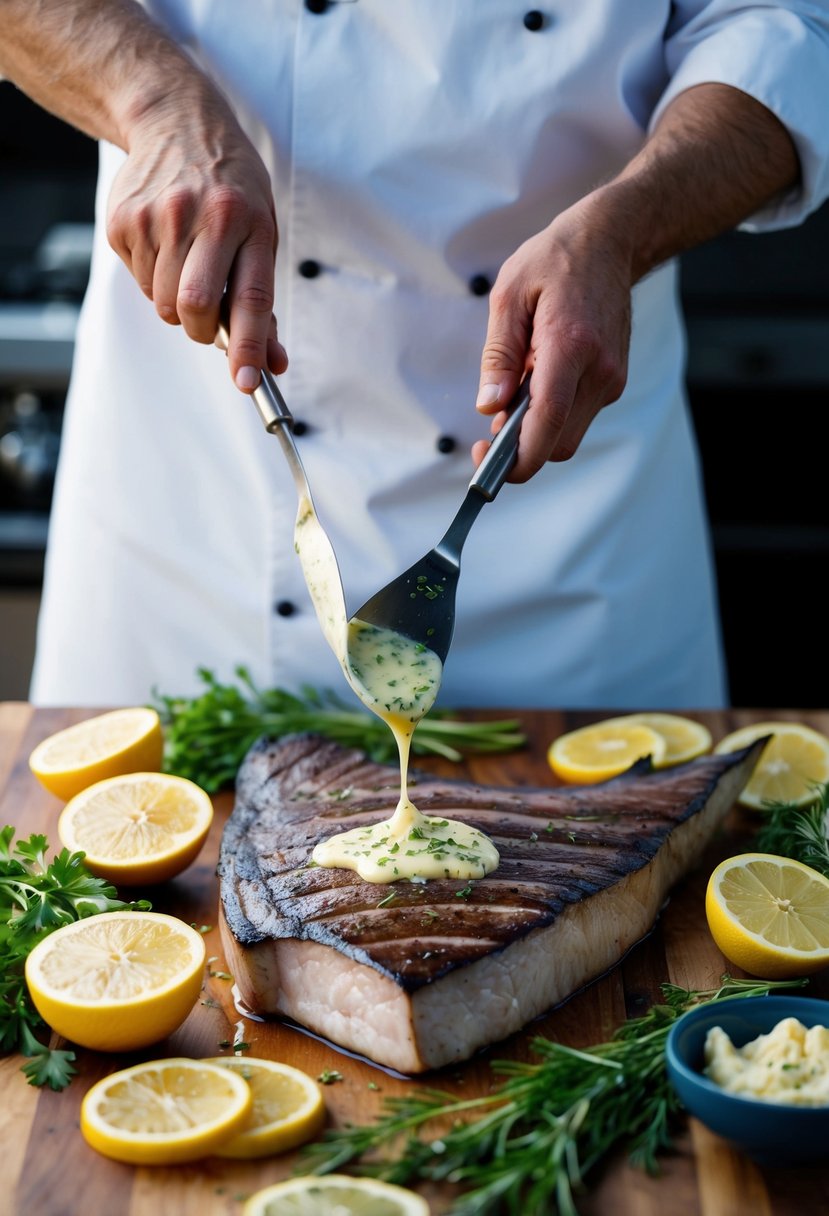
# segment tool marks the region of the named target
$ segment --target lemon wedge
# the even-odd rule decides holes
[[[807,975],[829,966],[829,879],[798,861],[769,854],[747,853],[725,860],[712,872],[706,892],[706,916],[714,940],[726,958],[750,974],[766,979],[784,979]]]
[[[301,1176],[269,1186],[251,1196],[243,1207],[242,1216],[429,1216],[429,1207],[422,1198],[410,1190],[391,1184],[368,1178],[354,1178],[344,1175],[331,1174],[324,1176]]]
[[[93,1085],[82,1100],[80,1121],[82,1134],[91,1147],[105,1156],[127,1163],[160,1165],[194,1161],[211,1154],[246,1125],[252,1106],[251,1090],[240,1075],[203,1061],[179,1058],[145,1062],[112,1074]]]
[[[63,926],[47,936],[30,952],[25,965],[25,977],[34,1005],[49,1027],[72,1042],[100,1051],[130,1051],[154,1043],[172,1033],[185,1019],[198,999],[203,977],[205,947],[202,935],[183,921],[169,915],[139,911],[118,911],[94,916]]]
[[[637,712],[617,718],[606,720],[605,724],[609,723],[627,723],[647,726],[663,737],[666,744],[665,754],[655,767],[663,768],[687,762],[708,752],[712,745],[712,737],[710,731],[701,723],[693,719],[665,712]]]
[[[608,779],[626,770],[641,757],[650,756],[655,766],[661,763],[667,751],[665,739],[649,726],[629,722],[621,717],[590,725],[559,736],[548,749],[548,761],[554,773],[563,781],[575,784],[587,784]]]
[[[160,719],[154,710],[142,707],[115,710],[70,726],[48,737],[35,747],[29,758],[29,765],[33,774],[48,791],[64,800],[68,800],[89,786],[106,778],[136,771],[159,771],[162,762],[163,740]]]
[[[728,753],[748,746],[763,736],[773,735],[765,747],[749,780],[738,798],[740,804],[753,809],[763,809],[769,802],[782,802],[805,806],[816,799],[816,785],[829,781],[829,737],[800,723],[768,721],[749,725],[726,736],[715,747],[716,754]]]
[[[300,1069],[266,1059],[247,1056],[243,1057],[213,1057],[207,1062],[235,1071],[246,1080],[252,1092],[253,1106],[250,1120],[246,1128],[217,1151],[218,1156],[233,1158],[255,1158],[285,1152],[311,1139],[321,1128],[325,1119],[325,1106],[320,1086]]]
[[[191,864],[204,844],[213,818],[212,802],[206,792],[189,780],[161,773],[141,772],[110,778],[88,787],[68,802],[58,820],[58,834],[63,844],[72,851],[81,850],[85,853],[85,864],[91,872],[117,885],[142,885],[159,883],[175,876]]]

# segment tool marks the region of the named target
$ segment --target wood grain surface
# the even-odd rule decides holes
[[[225,970],[216,928],[206,935],[209,965],[201,1001],[171,1039],[132,1056],[111,1056],[78,1049],[79,1074],[61,1094],[29,1087],[20,1071],[20,1056],[0,1058],[0,1134],[5,1182],[0,1189],[0,1214],[12,1216],[239,1216],[243,1199],[260,1187],[290,1175],[298,1165],[296,1154],[251,1163],[209,1159],[196,1165],[172,1168],[136,1168],[109,1161],[88,1148],[78,1130],[79,1103],[90,1084],[114,1069],[167,1054],[197,1057],[219,1055],[241,1017],[233,1004],[232,983],[208,972]],[[715,987],[726,965],[709,935],[704,917],[704,889],[715,862],[750,847],[757,819],[735,807],[725,829],[709,849],[700,867],[676,888],[653,933],[629,953],[615,969],[513,1038],[465,1064],[427,1079],[466,1097],[487,1091],[493,1079],[487,1062],[493,1058],[530,1058],[529,1040],[539,1033],[579,1047],[607,1039],[626,1016],[642,1014],[666,980],[691,988]],[[691,1119],[655,1179],[629,1167],[621,1157],[592,1179],[578,1205],[582,1216],[814,1216],[829,1212],[829,1171],[821,1167],[793,1170],[762,1170]],[[294,1064],[315,1077],[330,1068],[343,1078],[324,1088],[329,1124],[371,1120],[385,1097],[406,1092],[410,1084],[287,1025],[244,1020],[244,1035],[252,1054]],[[35,710],[24,704],[0,704],[0,824],[13,824],[20,835],[42,831],[57,846],[56,822],[63,804],[44,791],[30,774],[27,759],[35,744],[53,732],[93,714],[94,710]],[[608,715],[534,710],[519,715],[528,735],[527,748],[509,755],[470,759],[463,766],[419,757],[417,767],[446,775],[502,785],[554,785],[545,754],[552,739],[564,731]],[[145,893],[155,908],[200,925],[216,925],[218,890],[215,867],[222,828],[232,804],[232,793],[218,795],[212,833],[197,862],[175,881]],[[694,714],[719,738],[748,722],[773,719],[806,722],[829,734],[829,712],[772,709]],[[447,1211],[452,1192],[423,1191],[435,1216]],[[829,997],[829,977],[822,975],[810,982],[809,995]]]

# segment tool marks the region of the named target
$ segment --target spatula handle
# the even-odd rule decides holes
[[[490,447],[469,484],[469,488],[476,488],[489,502],[494,499],[505,480],[516,459],[519,433],[522,422],[530,403],[530,374],[522,383],[510,404],[507,408],[510,412],[506,422],[491,442]]]

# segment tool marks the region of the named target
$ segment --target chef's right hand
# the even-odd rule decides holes
[[[108,206],[108,239],[165,322],[182,325],[192,340],[212,344],[218,330],[220,302],[227,286],[230,309],[229,367],[235,385],[245,393],[257,387],[263,366],[278,374],[287,368],[287,354],[278,340],[274,315],[274,269],[278,232],[270,181],[264,164],[220,94],[206,90],[200,106],[177,100],[174,88],[146,111],[131,129],[127,157],[115,180]]]

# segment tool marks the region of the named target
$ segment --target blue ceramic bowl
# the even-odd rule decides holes
[[[705,1038],[710,1027],[720,1026],[738,1047],[771,1030],[784,1018],[795,1017],[807,1027],[829,1024],[829,1001],[791,996],[765,996],[723,1000],[703,1005],[684,1014],[672,1027],[666,1043],[667,1071],[678,1095],[688,1112],[755,1160],[769,1166],[796,1165],[818,1160],[825,1161],[829,1144],[829,1106],[809,1108],[761,1101],[729,1094],[703,1075]]]

